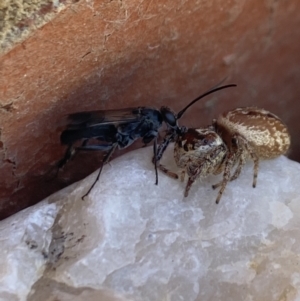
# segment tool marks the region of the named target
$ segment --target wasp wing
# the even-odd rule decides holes
[[[115,110],[108,110],[88,111],[75,113],[68,115],[69,123],[67,127],[69,129],[79,129],[103,125],[119,125],[124,123],[135,122],[139,121],[141,117],[141,112],[142,108],[140,106],[135,108],[130,108]]]
[[[85,139],[90,139],[94,138],[111,143],[115,142],[114,140],[117,132],[117,128],[121,125],[127,125],[127,131],[130,131],[130,127],[135,128],[140,122],[142,117],[142,113],[143,107],[138,107],[134,108],[129,108],[117,110],[107,110],[89,111],[74,113],[69,115],[68,118],[69,122],[66,129],[62,132],[61,136],[61,140],[62,144],[71,144],[78,140]]]

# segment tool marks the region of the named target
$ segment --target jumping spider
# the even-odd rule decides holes
[[[183,181],[186,173],[189,176],[184,195],[186,198],[192,185],[197,178],[203,178],[213,174],[215,175],[223,172],[223,177],[222,181],[212,186],[214,189],[220,187],[216,202],[218,204],[228,182],[238,178],[245,163],[248,158],[252,159],[254,163],[253,187],[256,187],[257,177],[260,159],[271,159],[284,154],[288,151],[290,144],[290,137],[286,125],[275,115],[263,109],[252,107],[239,108],[222,114],[216,119],[212,121],[212,125],[205,128],[196,129],[190,128],[183,128],[177,134],[175,138],[174,136],[169,140],[175,140],[174,155],[177,166],[181,169],[181,180]],[[159,169],[171,177],[178,178],[177,174],[169,170],[159,163]],[[157,158],[161,159],[159,151],[165,147],[164,141],[158,149]],[[236,167],[233,173],[231,172],[236,165]]]

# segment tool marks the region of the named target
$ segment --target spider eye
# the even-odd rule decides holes
[[[204,138],[203,140],[203,144],[206,145],[208,144],[208,139]]]
[[[231,141],[234,146],[237,146],[237,139],[236,138],[232,138]]]

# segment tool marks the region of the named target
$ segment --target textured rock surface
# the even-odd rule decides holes
[[[29,0],[25,1],[21,0],[1,0],[0,5],[0,53],[8,52],[11,48],[31,34],[36,30],[53,19],[56,14],[66,7],[67,3],[71,4],[71,1],[61,0]]]
[[[30,12],[33,6],[44,3],[46,7],[21,24],[32,24],[31,29],[36,27],[37,17],[43,20],[45,10],[69,5],[45,25],[31,33],[30,37],[0,58],[0,219],[42,199],[72,182],[81,179],[95,169],[101,158],[96,156],[82,156],[82,165],[69,165],[61,177],[50,183],[47,179],[47,170],[64,154],[59,139],[61,122],[66,114],[82,110],[109,109],[146,105],[160,106],[169,105],[175,110],[180,110],[186,103],[224,78],[238,84],[238,88],[209,98],[189,112],[182,120],[182,124],[202,126],[207,124],[221,112],[238,106],[257,105],[279,115],[289,126],[292,136],[291,158],[300,160],[299,118],[300,66],[300,1],[240,0],[183,0],[148,1],[140,0],[81,0],[77,2],[44,0],[30,1],[7,0],[0,1],[5,10],[8,3],[23,3]]]
[[[298,190],[300,179],[300,164],[283,157],[261,163],[257,189],[252,188],[252,164],[247,164],[239,179],[229,184],[219,205],[214,204],[216,193],[210,186],[217,181],[216,176],[205,180],[193,187],[187,200],[182,197],[184,184],[160,174],[158,187],[154,185],[155,174],[150,162],[152,147],[125,154],[105,167],[100,181],[86,200],[82,201],[81,196],[94,180],[95,174],[49,197],[42,202],[0,222],[1,257],[0,300],[60,301],[73,300],[158,300],[248,300],[300,300],[300,198]]]

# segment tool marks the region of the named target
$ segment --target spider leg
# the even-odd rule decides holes
[[[181,182],[184,182],[186,172],[184,171],[186,170],[182,170],[181,173],[181,177],[180,175]]]
[[[196,178],[197,177],[189,177],[185,188],[184,196],[187,197],[190,189],[193,183],[195,182]]]
[[[254,189],[256,186],[258,173],[259,165],[259,159],[257,155],[251,150],[250,153],[249,151],[251,157],[254,162],[254,170],[253,181],[253,185],[252,185]]]
[[[242,168],[245,164],[246,161],[244,157],[242,155],[239,160],[238,166],[237,167],[234,173],[230,179],[230,181],[232,181],[238,178],[241,172]]]
[[[253,187],[256,187],[257,178],[259,165],[259,159],[254,151],[251,146],[245,138],[241,136],[235,137],[238,142],[239,147],[234,147],[233,151],[231,152],[226,160],[224,172],[222,181],[214,185],[213,184],[213,189],[221,186],[218,195],[216,202],[218,204],[224,191],[226,186],[229,181],[232,181],[238,178],[241,172],[242,168],[245,164],[248,154],[254,162],[254,170],[253,183]],[[238,165],[233,175],[231,177],[230,174],[231,168],[235,165],[238,160]]]
[[[259,165],[259,158],[257,154],[255,152],[251,146],[247,141],[247,140],[242,137],[239,137],[239,140],[242,145],[241,149],[244,148],[250,156],[254,163],[254,167],[253,184],[253,188],[257,187],[256,186],[258,173]],[[242,154],[241,154],[242,156],[244,155]],[[246,158],[244,158],[245,161]],[[245,155],[243,156],[246,157]]]
[[[233,165],[235,161],[234,154],[230,154],[227,159],[225,165],[224,173],[223,174],[223,178],[222,182],[212,186],[213,188],[214,189],[220,186],[221,186],[220,190],[219,190],[216,202],[218,204],[226,187],[227,184],[231,178],[230,176],[230,172]]]
[[[187,197],[190,189],[193,183],[194,183],[197,178],[201,177],[201,173],[203,176],[206,172],[207,168],[209,165],[208,161],[205,161],[205,159],[202,163],[196,166],[192,164],[189,166],[187,166],[187,172],[189,176],[187,184],[185,189],[184,196]]]
[[[229,181],[233,181],[237,179],[239,176],[241,172],[242,168],[245,164],[246,160],[245,156],[239,156],[238,163],[238,165],[234,173],[231,177]],[[220,186],[222,185],[223,181],[223,180],[218,183],[213,185],[213,189],[215,189]],[[235,165],[234,162],[233,165]]]
[[[165,165],[159,164],[158,167],[158,169],[170,177],[176,179],[178,179],[178,174],[174,172],[171,171],[164,166]]]
[[[259,165],[259,159],[257,158],[256,157],[257,161],[254,161],[254,174],[253,181],[253,185],[252,185],[254,189],[256,186],[258,173]]]

